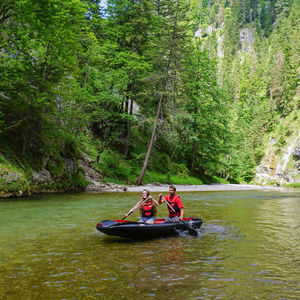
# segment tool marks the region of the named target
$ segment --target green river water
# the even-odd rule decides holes
[[[198,237],[194,238],[186,235],[150,240],[133,241],[121,238],[106,236],[95,229],[97,222],[107,219],[120,219],[139,199],[140,193],[65,194],[36,196],[22,199],[0,201],[0,299],[189,299],[300,299],[300,192],[233,191],[231,192],[192,192],[180,193],[185,207],[185,216],[201,217],[204,222]],[[159,210],[159,216],[166,216],[167,208],[163,205]],[[136,212],[127,219],[136,220],[138,216]],[[152,193],[156,199],[158,194]]]

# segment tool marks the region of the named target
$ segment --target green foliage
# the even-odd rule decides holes
[[[182,178],[186,178],[188,177],[190,172],[189,171],[185,164],[179,164],[173,163],[171,167],[172,173],[176,174],[178,177]]]
[[[132,178],[132,168],[129,163],[126,162],[123,156],[111,150],[105,150],[101,153],[99,162],[95,164],[95,166],[105,178],[106,177],[116,180],[124,180]]]
[[[83,171],[79,171],[76,175],[72,177],[72,185],[77,188],[82,189],[84,190],[89,184],[90,183],[86,180],[85,175]]]
[[[148,170],[145,175],[144,180],[144,184],[158,182],[164,184],[187,184],[200,185],[204,183],[199,178],[191,176],[184,177],[176,175],[177,174],[163,174],[154,171]]]
[[[214,176],[212,178],[212,182],[215,183],[219,183],[226,184],[230,183],[225,179],[220,177]]]
[[[295,188],[300,188],[300,183],[291,183],[289,184],[285,184],[282,186]]]
[[[25,193],[30,191],[29,183],[25,176],[25,174],[20,170],[16,168],[10,164],[6,162],[2,155],[0,155],[0,157],[2,157],[0,164],[0,195],[1,197],[1,193],[12,193],[17,195],[21,194],[25,194]]]
[[[62,177],[65,171],[65,167],[66,167],[64,162],[62,158],[60,157],[56,157],[55,161],[53,160],[49,160],[46,167],[50,172],[53,177],[56,178]]]
[[[201,44],[197,42],[191,46],[189,54],[186,58],[185,69],[182,76],[183,84],[182,97],[184,100],[184,113],[178,114],[177,130],[181,140],[179,153],[187,159],[188,165],[192,170],[198,170],[201,174],[210,176],[218,173],[221,167],[220,162],[220,157],[228,152],[228,144],[230,137],[227,116],[226,97],[223,91],[217,83],[216,70],[216,65],[209,57],[207,52],[201,50]]]
[[[8,163],[5,157],[0,153],[0,164],[7,164]]]

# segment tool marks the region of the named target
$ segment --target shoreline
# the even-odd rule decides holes
[[[120,185],[113,183],[106,183],[108,184],[94,185],[90,185],[85,191],[59,190],[45,190],[31,191],[30,194],[19,192],[19,194],[7,193],[0,193],[0,199],[17,198],[27,196],[31,196],[35,194],[43,194],[62,193],[73,192],[94,193],[117,192],[136,192],[141,193],[145,188],[151,192],[169,192],[169,185],[165,184],[155,183],[138,186],[134,185]],[[283,187],[266,186],[245,184],[230,184],[216,183],[214,184],[192,185],[175,185],[177,192],[207,192],[230,191],[249,191],[253,190],[272,191],[287,191],[287,188]]]
[[[223,191],[242,191],[259,190],[282,191],[287,189],[282,187],[262,186],[258,185],[240,184],[212,184],[208,185],[204,184],[202,185],[175,185],[177,192],[192,192]],[[109,185],[103,189],[103,192],[140,192],[145,189],[149,190],[151,192],[167,192],[169,189],[169,185],[156,183],[154,184],[150,184],[138,186],[123,186]]]

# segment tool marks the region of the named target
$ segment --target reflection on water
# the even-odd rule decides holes
[[[75,194],[38,196],[31,199],[0,201],[0,299],[67,299],[98,298],[113,299],[119,297],[136,299],[141,297],[163,299],[298,299],[300,292],[300,237],[300,193],[276,193],[257,191],[236,192],[182,193],[186,216],[195,216],[203,218],[204,222],[196,238],[190,236],[184,233],[177,237],[155,239],[144,241],[133,241],[116,237],[110,237],[96,231],[95,226],[99,220],[121,218],[126,211],[136,203],[140,193]],[[165,216],[167,211],[166,207],[159,207],[159,216]],[[133,220],[138,216],[134,213]]]

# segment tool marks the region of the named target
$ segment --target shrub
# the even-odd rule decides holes
[[[286,187],[300,188],[300,183],[291,183],[287,184],[282,185]]]
[[[11,166],[6,164],[0,163],[0,191],[5,193],[7,192],[19,194],[20,190],[22,193],[30,191],[29,190],[29,183],[26,178],[23,172]]]
[[[185,178],[189,176],[189,171],[187,167],[183,164],[179,164],[173,163],[171,167],[172,173],[176,174],[177,176],[181,178]]]
[[[131,177],[132,173],[132,168],[129,164],[129,163],[125,161],[122,155],[116,153],[111,150],[105,150],[101,153],[99,163],[96,163],[95,166],[105,177],[108,177],[114,179],[122,180],[126,180]]]

